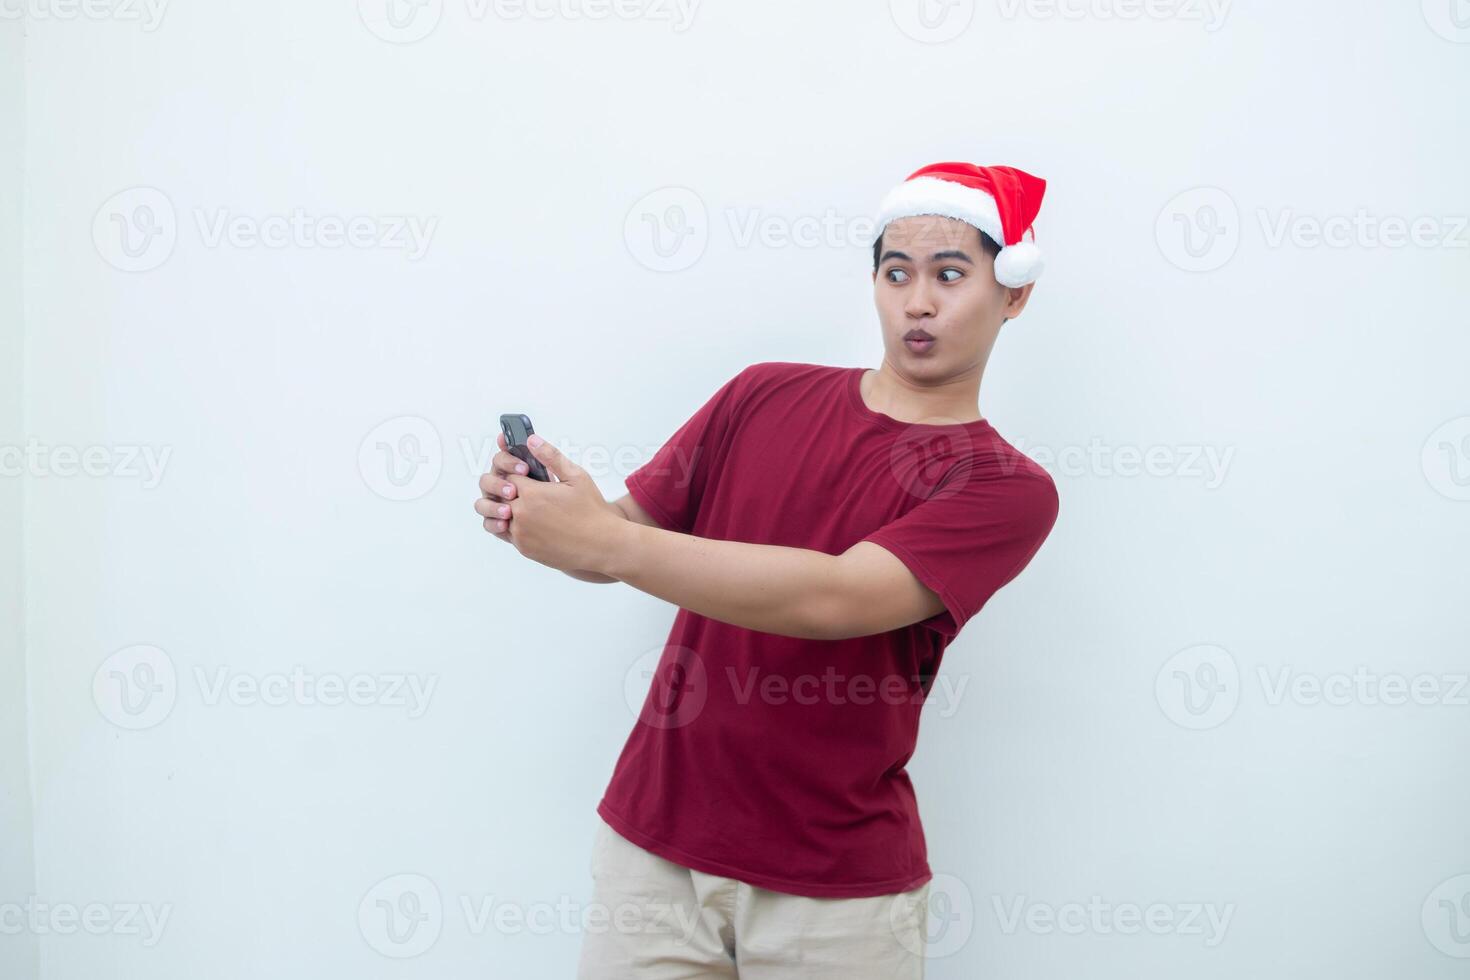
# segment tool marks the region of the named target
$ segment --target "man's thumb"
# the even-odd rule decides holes
[[[572,477],[579,468],[551,444],[537,435],[533,434],[527,438],[527,445],[537,459],[543,463],[548,470],[560,480],[564,481]]]

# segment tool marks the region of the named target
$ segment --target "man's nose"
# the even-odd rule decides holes
[[[931,287],[924,284],[922,280],[913,284],[906,298],[906,314],[910,317],[923,317],[935,315],[935,306]]]

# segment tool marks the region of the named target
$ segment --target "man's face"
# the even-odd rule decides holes
[[[1031,286],[1014,289],[1000,285],[994,277],[993,260],[981,246],[980,232],[969,223],[941,216],[919,216],[895,220],[886,227],[878,267],[873,276],[876,304],[882,326],[886,357],[895,367],[917,376],[937,378],[954,375],[985,362],[1004,319],[1018,315],[1029,297]]]

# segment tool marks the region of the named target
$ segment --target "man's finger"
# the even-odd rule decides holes
[[[492,460],[493,472],[502,475],[508,475],[512,473],[527,473],[529,469],[525,462],[512,453],[506,451],[495,454]]]
[[[491,474],[483,474],[478,485],[484,497],[498,501],[509,500],[516,495],[516,486],[504,477]]]
[[[566,481],[580,472],[580,467],[562,454],[558,449],[538,435],[533,434],[527,439],[527,444],[534,456],[544,464],[547,470],[561,481]]]
[[[500,475],[493,473],[484,473],[478,481],[478,487],[485,496],[495,498],[505,498],[514,495],[515,488],[506,475]]]
[[[509,504],[504,503],[484,497],[475,499],[474,510],[484,518],[491,519],[508,520],[513,516]]]

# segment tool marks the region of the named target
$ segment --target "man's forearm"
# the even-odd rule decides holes
[[[580,581],[596,584],[604,584],[618,582],[616,578],[596,571],[564,569],[564,574]],[[624,520],[628,520],[628,516],[616,502],[608,502],[607,506],[611,511]]]
[[[598,571],[702,616],[754,630],[787,636],[820,639],[831,616],[824,607],[831,598],[835,555],[806,549],[703,538],[630,522],[620,525]]]
[[[604,584],[618,581],[616,578],[599,573],[583,570],[563,570],[565,574],[580,581],[596,584]]]

